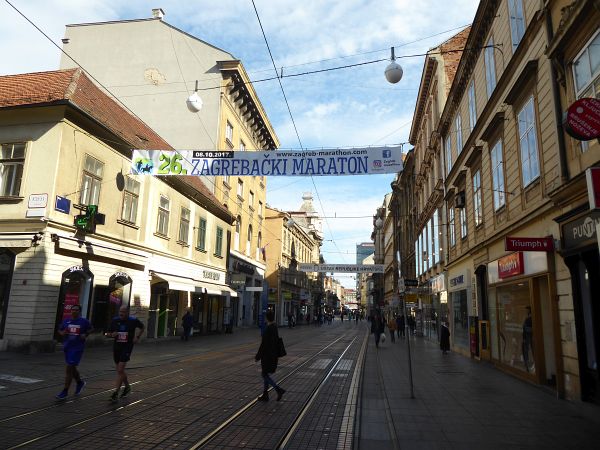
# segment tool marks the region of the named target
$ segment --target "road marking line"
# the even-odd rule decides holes
[[[44,380],[23,377],[12,375],[4,374],[0,374],[0,380],[16,382],[16,383],[31,384],[43,381]]]

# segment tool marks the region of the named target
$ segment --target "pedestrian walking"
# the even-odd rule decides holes
[[[391,316],[390,317],[388,321],[388,327],[390,334],[391,338],[391,342],[394,343],[395,341],[395,336],[397,327],[395,318]]]
[[[255,357],[255,361],[261,361],[261,374],[263,378],[264,386],[264,390],[262,395],[258,397],[258,401],[269,401],[268,393],[269,385],[273,387],[277,393],[277,401],[280,401],[286,391],[277,385],[270,375],[276,372],[278,362],[279,348],[279,339],[277,327],[274,321],[275,317],[273,310],[266,313],[267,326],[262,337],[261,344]]]
[[[188,341],[189,337],[191,334],[193,326],[193,317],[190,310],[188,309],[182,318],[183,334],[181,338],[182,340],[187,341]]]
[[[359,312],[355,313],[355,324],[358,324],[359,318],[359,314],[357,313]]]
[[[374,334],[376,347],[378,348],[381,337],[381,335],[384,331],[384,323],[381,317],[377,312],[372,318],[371,323],[371,333]]]
[[[397,326],[397,330],[398,336],[400,339],[400,337],[404,338],[405,336],[405,318],[403,314],[402,314],[396,318]]]
[[[92,325],[87,319],[80,317],[81,313],[81,306],[77,304],[71,306],[71,318],[65,319],[60,326],[58,332],[62,336],[66,336],[63,343],[63,348],[66,366],[66,370],[64,387],[62,391],[56,395],[56,399],[63,400],[68,396],[68,391],[73,380],[75,380],[76,384],[75,395],[80,395],[86,383],[81,377],[77,368],[81,360],[84,350],[86,340],[92,330]]]
[[[119,400],[119,391],[122,385],[124,385],[124,389],[120,396],[120,398],[126,397],[131,391],[130,385],[125,370],[126,365],[129,360],[135,343],[139,342],[140,337],[145,328],[141,321],[134,317],[129,315],[129,311],[127,306],[122,306],[119,310],[119,316],[113,319],[110,326],[109,331],[105,336],[114,338],[113,351],[113,358],[116,366],[117,376],[115,382],[115,392],[109,397],[112,402]],[[140,333],[135,333],[138,328]]]
[[[415,318],[411,315],[409,315],[408,318],[408,324],[411,335],[414,335],[416,326]]]
[[[440,337],[440,347],[443,353],[444,354],[448,354],[447,353],[450,349],[450,333],[447,322],[442,322],[441,326]]]

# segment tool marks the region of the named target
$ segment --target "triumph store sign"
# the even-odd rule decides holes
[[[523,274],[524,270],[523,252],[516,252],[499,259],[497,263],[498,263],[498,275],[500,279],[503,279]]]

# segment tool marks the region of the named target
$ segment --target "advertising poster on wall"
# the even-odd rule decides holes
[[[66,293],[63,308],[63,313],[62,320],[70,319],[72,317],[71,314],[71,309],[73,305],[75,305],[79,304],[79,294],[77,293]]]

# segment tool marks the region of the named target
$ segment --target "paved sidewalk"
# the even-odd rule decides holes
[[[599,448],[600,436],[600,407],[579,402],[572,402],[555,398],[550,391],[515,378],[491,366],[453,353],[443,355],[436,343],[419,338],[412,341],[413,370],[415,399],[410,399],[406,341],[398,340],[394,344],[388,339],[377,351],[371,335],[367,354],[363,380],[360,449],[439,449],[508,448],[531,449]]]

